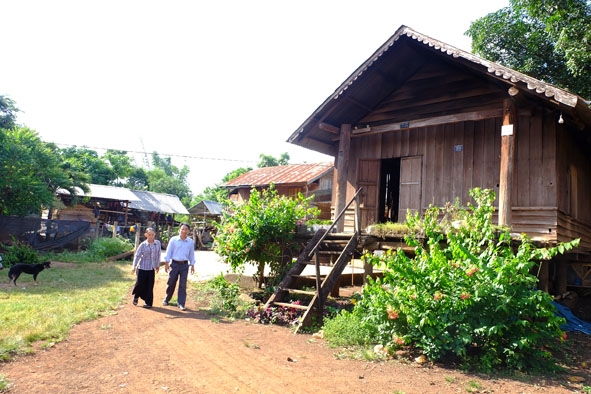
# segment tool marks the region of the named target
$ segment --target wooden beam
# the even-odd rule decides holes
[[[513,181],[514,154],[515,146],[515,135],[517,131],[517,112],[514,100],[510,99],[505,99],[503,105],[503,124],[501,133],[502,137],[500,169],[499,200],[499,225],[505,225],[511,227],[512,223],[512,218],[511,214],[512,210],[511,201],[511,188]]]
[[[338,135],[340,131],[338,127],[332,125],[324,122],[320,122],[317,127],[321,130],[327,131]]]
[[[352,132],[352,137],[356,137],[374,134],[411,129],[444,124],[457,123],[467,121],[475,121],[504,116],[502,109],[493,109],[492,110],[468,112],[463,113],[418,119],[376,126],[362,126]]]
[[[340,133],[341,137],[336,160],[336,169],[335,173],[336,179],[336,191],[335,195],[336,199],[335,204],[335,215],[338,215],[344,208],[346,204],[347,181],[349,173],[349,167],[348,169],[350,152],[351,130],[351,124],[342,124]],[[343,232],[344,228],[344,218],[341,218],[336,226],[338,232]]]

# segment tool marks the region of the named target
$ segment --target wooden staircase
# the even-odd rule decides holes
[[[331,230],[351,203],[357,199],[360,189],[327,230],[318,230],[310,240],[292,267],[284,277],[275,292],[268,300],[264,307],[265,309],[275,306],[299,309],[305,311],[295,332],[301,328],[310,326],[314,315],[318,317],[318,323],[321,324],[325,301],[333,289],[338,283],[342,272],[351,260],[358,244],[360,237],[359,225],[353,234],[332,234]],[[303,278],[302,273],[308,265],[315,265],[315,288],[311,291],[299,289],[297,285],[299,279]],[[293,294],[304,294],[312,297],[307,305],[290,303],[288,297]],[[321,256],[329,257],[330,263],[321,263]],[[327,266],[325,273],[321,273],[321,266]],[[335,262],[331,260],[338,255]]]

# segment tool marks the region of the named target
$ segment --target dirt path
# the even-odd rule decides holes
[[[581,383],[574,383],[569,387],[566,376],[558,380],[520,382],[516,380],[491,380],[425,364],[392,362],[378,363],[336,359],[334,349],[329,349],[323,340],[310,335],[294,334],[287,328],[253,324],[243,321],[231,322],[216,322],[189,301],[187,311],[183,312],[172,306],[163,307],[158,304],[150,310],[133,306],[129,300],[116,314],[76,326],[67,340],[45,351],[41,350],[34,355],[19,357],[12,362],[0,365],[0,372],[14,384],[8,392],[14,394],[47,393],[238,393],[423,393],[574,393]],[[155,287],[156,301],[164,295],[165,277],[160,274]]]

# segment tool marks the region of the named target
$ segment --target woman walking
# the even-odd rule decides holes
[[[134,257],[132,269],[132,273],[136,272],[136,282],[132,292],[134,296],[133,301],[133,305],[137,305],[138,298],[142,298],[145,302],[144,308],[151,308],[153,303],[153,291],[155,279],[155,275],[158,271],[160,266],[161,249],[161,245],[160,241],[155,239],[156,232],[152,227],[148,227],[145,232],[146,239],[139,245]]]

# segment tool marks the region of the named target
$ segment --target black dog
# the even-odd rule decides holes
[[[35,282],[37,285],[36,279],[39,273],[45,269],[51,268],[49,260],[44,262],[36,264],[24,264],[22,263],[13,265],[9,270],[8,274],[9,280],[9,284],[12,280],[16,287],[16,281],[22,273],[32,274]]]

